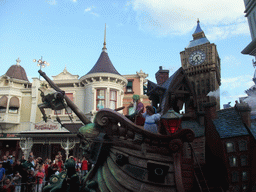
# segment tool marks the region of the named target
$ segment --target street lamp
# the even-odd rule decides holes
[[[173,134],[177,132],[180,128],[181,121],[182,115],[181,115],[173,110],[174,109],[169,109],[161,118],[161,120],[166,130],[171,134]]]
[[[41,55],[41,59],[38,60],[34,59],[33,62],[37,62],[37,66],[40,66],[40,70],[46,66],[46,65],[49,66],[50,64],[48,62],[44,61],[43,60]],[[39,76],[39,81],[40,79],[40,74]]]

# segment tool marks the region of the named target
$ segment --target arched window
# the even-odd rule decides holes
[[[9,108],[9,113],[18,113],[19,105],[19,99],[15,96],[10,99]]]
[[[6,112],[7,104],[8,99],[7,96],[6,97],[5,95],[1,97],[0,100],[0,113],[5,113]]]

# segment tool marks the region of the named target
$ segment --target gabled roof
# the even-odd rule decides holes
[[[147,95],[153,95],[151,94],[162,95],[166,90],[166,89],[159,85],[158,85],[155,83],[149,80],[148,79],[147,88]]]
[[[71,80],[78,79],[79,75],[73,75],[67,71],[66,66],[63,71],[64,72],[62,72],[59,74],[55,76],[51,76],[53,77],[53,80]]]
[[[110,59],[109,58],[108,53],[104,50],[103,50],[98,60],[94,66],[87,74],[87,75],[93,73],[111,73],[115,74],[120,75],[113,65]]]
[[[220,138],[228,138],[232,137],[249,135],[249,133],[246,128],[242,121],[241,117],[234,107],[230,108],[217,111],[217,114],[218,118],[213,120],[215,127],[220,136]]]
[[[177,76],[182,72],[184,72],[183,68],[181,66],[173,75],[168,78],[166,82],[163,83],[162,87],[166,89],[167,90],[169,90],[169,93],[173,88],[172,86],[175,82],[176,84]]]

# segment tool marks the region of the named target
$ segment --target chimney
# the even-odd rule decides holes
[[[217,118],[216,108],[217,102],[208,102],[210,103],[205,103],[203,106],[205,110],[206,118],[211,118],[213,120]]]
[[[250,128],[251,126],[251,109],[248,104],[249,103],[241,102],[243,103],[239,103],[236,101],[235,107],[236,109],[240,114],[243,121],[247,126],[248,127]]]
[[[160,85],[162,85],[169,77],[169,70],[163,70],[161,65],[160,67],[159,65],[159,69],[158,71],[155,75],[156,81],[157,79],[157,84]]]

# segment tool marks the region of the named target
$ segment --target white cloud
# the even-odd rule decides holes
[[[92,10],[96,7],[92,6],[87,8],[83,11],[86,13],[87,12],[95,16],[99,17],[99,14],[96,13],[92,11]]]
[[[227,55],[229,56],[225,56],[222,60],[222,65],[228,67],[237,67],[241,65],[241,63],[236,57],[232,55]]]
[[[72,0],[72,2],[76,3],[78,1],[76,0]]]
[[[244,17],[244,6],[243,1],[239,0],[209,0],[205,1],[199,0],[178,0],[180,1],[172,0],[162,0],[158,1],[154,0],[134,0],[126,5],[131,5],[133,9],[137,14],[137,21],[141,30],[149,30],[158,35],[167,35],[171,34],[180,35],[185,34],[191,31],[195,27],[197,18],[199,18],[202,24],[209,26],[209,31],[212,31],[211,38],[217,38],[217,35],[213,36],[215,31],[219,37],[225,38],[231,35],[235,35],[244,33],[248,33],[248,27],[245,27],[247,23],[246,19]],[[206,26],[203,30],[208,29]]]
[[[47,3],[51,5],[56,5],[57,3],[57,1],[55,0],[46,0]]]
[[[244,76],[240,76],[228,78],[222,78],[221,81],[222,83],[221,88],[225,89],[229,89],[229,90],[241,87],[242,88],[247,89],[254,84],[252,80],[252,76],[250,75],[242,75]]]
[[[92,7],[89,7],[84,10],[86,12],[87,12],[91,11]]]

